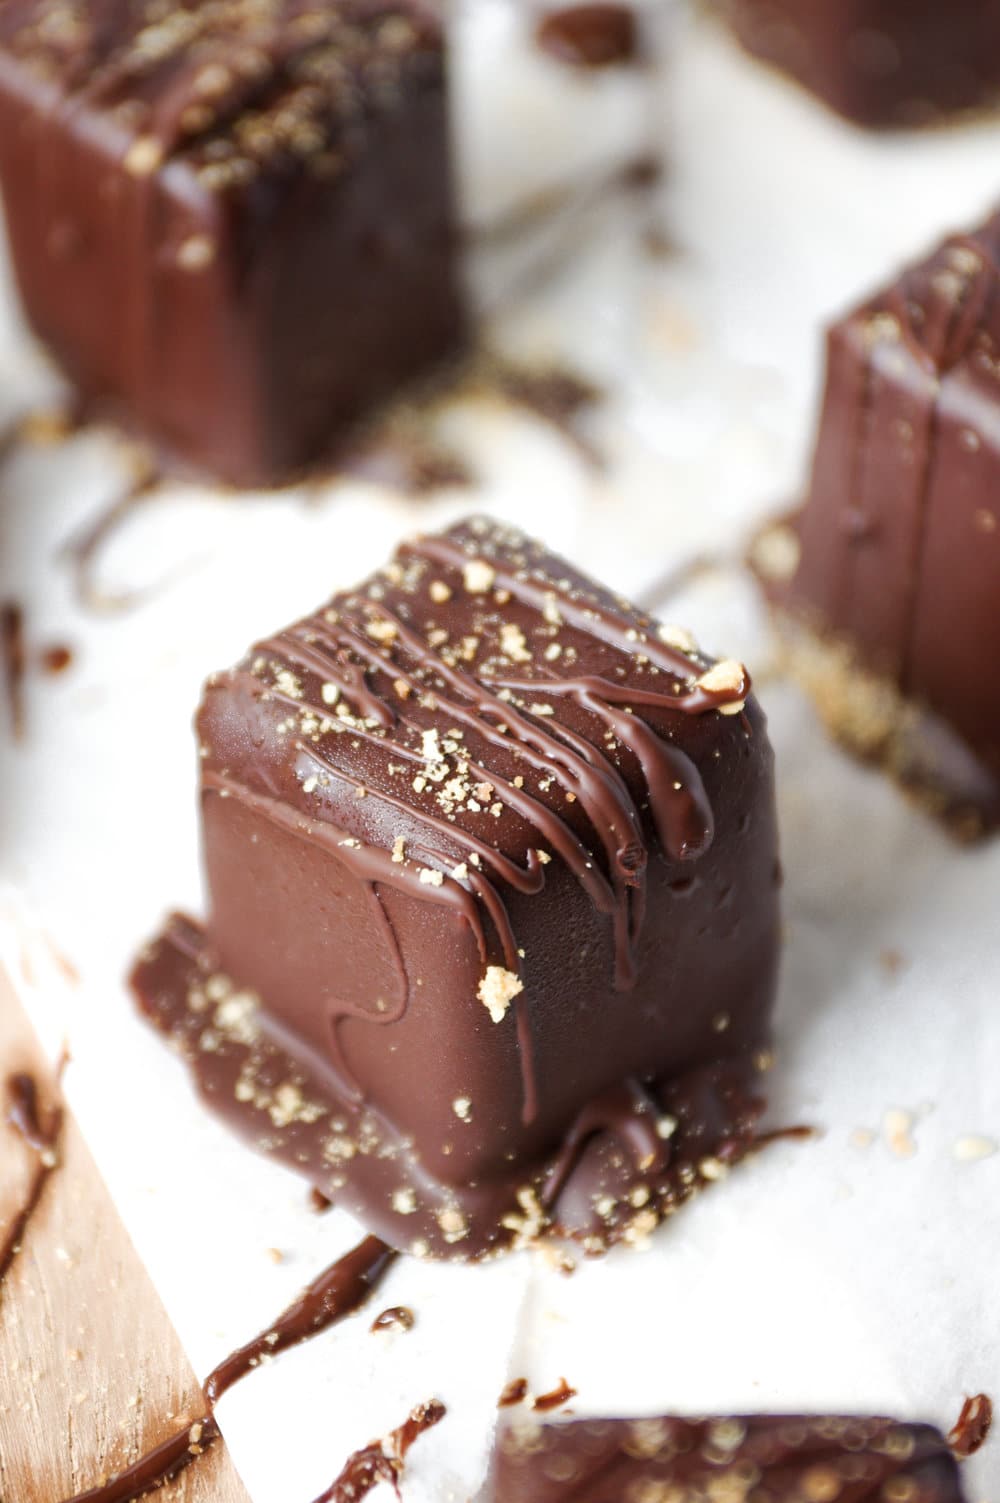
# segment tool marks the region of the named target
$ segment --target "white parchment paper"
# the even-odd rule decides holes
[[[42,1035],[72,1043],[67,1091],[134,1239],[199,1372],[258,1330],[359,1233],[344,1214],[313,1215],[299,1181],[250,1155],[197,1107],[182,1069],[134,1017],[121,980],[134,951],[172,905],[200,909],[191,717],[205,673],[384,559],[399,536],[481,506],[546,538],[603,579],[655,602],[659,580],[689,557],[734,554],[757,521],[796,493],[809,449],[823,320],[941,232],[976,219],[1000,194],[1000,124],[876,142],[853,132],[741,57],[708,23],[689,19],[649,104],[667,124],[671,173],[661,213],[675,249],[667,260],[646,257],[620,199],[586,224],[561,275],[505,312],[493,338],[524,356],[566,359],[607,386],[590,431],[610,460],[599,473],[541,422],[482,397],[455,400],[433,420],[481,476],[476,490],[414,501],[353,481],[262,500],[173,487],[134,513],[99,556],[103,588],[150,589],[129,612],[93,614],[75,602],[63,548],[115,495],[124,471],[116,444],[99,432],[11,459],[0,476],[0,592],[25,604],[30,646],[69,641],[77,662],[61,679],[28,676],[26,739],[0,741],[0,839],[7,946]],[[526,1256],[473,1270],[400,1262],[367,1314],[259,1371],[224,1400],[219,1419],[255,1503],[309,1503],[352,1449],[398,1423],[417,1400],[440,1395],[450,1416],[415,1448],[405,1494],[413,1503],[470,1498],[479,1482],[501,1383],[521,1375],[540,1393],[564,1376],[578,1391],[575,1412],[875,1409],[952,1424],[965,1394],[1000,1391],[1000,1019],[1000,844],[960,851],[885,784],[828,746],[796,691],[770,675],[767,629],[750,588],[734,570],[720,566],[668,605],[713,651],[745,657],[755,671],[778,754],[788,933],[771,1099],[774,1122],[816,1124],[822,1138],[772,1147],[659,1231],[647,1252],[617,1254],[566,1279]],[[0,322],[0,402],[12,414],[55,389],[7,303]],[[972,1503],[1000,1500],[1000,1440],[966,1465]],[[375,1310],[397,1302],[416,1311],[414,1331],[387,1339],[367,1333]],[[80,969],[80,985],[68,986],[51,957],[52,942]],[[504,155],[494,185],[499,204],[518,175]],[[540,137],[522,145],[528,183]]]

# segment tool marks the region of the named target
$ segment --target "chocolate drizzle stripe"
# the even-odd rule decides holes
[[[220,1431],[213,1418],[205,1417],[168,1438],[137,1461],[105,1482],[67,1499],[64,1503],[131,1503],[172,1480],[220,1439]]]
[[[0,1240],[0,1290],[21,1248],[28,1226],[40,1203],[48,1178],[58,1165],[56,1152],[63,1125],[63,1114],[59,1107],[53,1109],[47,1123],[42,1123],[38,1108],[37,1086],[32,1076],[23,1073],[11,1075],[6,1083],[8,1123],[37,1155],[24,1198],[6,1232]]]
[[[546,607],[555,604],[566,623],[585,634],[594,636],[632,659],[640,651],[661,670],[685,682],[697,678],[711,663],[700,655],[684,653],[647,632],[652,622],[639,614],[634,621],[622,612],[614,611],[595,598],[584,607],[568,594],[553,588],[552,582],[534,584],[523,571],[507,569],[502,560],[490,553],[487,560],[497,583],[522,604],[544,615]],[[447,537],[420,537],[402,544],[397,553],[401,559],[409,555],[462,571],[466,565],[481,557],[474,546],[467,547]]]
[[[318,1334],[356,1311],[368,1299],[398,1255],[377,1237],[369,1236],[320,1275],[274,1323],[219,1364],[204,1382],[206,1400],[213,1407],[225,1392],[247,1375],[264,1357],[273,1356]]]

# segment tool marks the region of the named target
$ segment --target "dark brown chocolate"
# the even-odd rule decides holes
[[[747,50],[784,70],[844,117],[867,127],[921,126],[958,111],[996,107],[1000,99],[1000,9],[994,0],[809,0],[718,0]]]
[[[1000,630],[1000,216],[971,234],[953,236],[927,259],[905,270],[895,283],[835,324],[828,335],[826,388],[809,493],[789,526],[767,532],[754,552],[788,633],[792,660],[834,732],[857,752],[881,762],[966,833],[976,833],[1000,822],[1000,707],[990,658]]]
[[[756,1503],[933,1503],[963,1503],[959,1469],[945,1439],[931,1426],[874,1418],[756,1416],[706,1419],[652,1418],[632,1420],[590,1420],[548,1425],[521,1416],[499,1430],[490,1479],[480,1503],[641,1503]]]
[[[39,1106],[37,1083],[31,1075],[23,1072],[11,1075],[6,1082],[6,1122],[33,1151],[34,1161],[22,1202],[9,1225],[0,1232],[0,1287],[7,1276],[21,1248],[26,1230],[40,1203],[48,1178],[58,1165],[58,1148],[63,1122],[62,1108],[56,1106],[43,1115]]]
[[[142,1007],[182,1047],[209,1102],[262,1149],[295,1164],[395,1246],[465,1258],[554,1222],[596,1246],[642,1234],[749,1148],[759,1107],[752,1084],[768,1036],[778,951],[778,887],[770,746],[743,667],[705,658],[685,635],[659,626],[523,537],[479,520],[405,545],[386,569],[297,625],[257,645],[237,669],[211,679],[199,716],[205,856],[211,900],[207,935],[179,919],[141,961],[133,978]]]
[[[327,451],[344,426],[459,344],[463,322],[456,271],[443,44],[434,9],[420,0],[234,0],[73,5],[66,0],[7,0],[0,11],[0,176],[17,279],[28,317],[90,410],[113,415],[183,461],[239,484],[275,484]]]
[[[373,1442],[352,1455],[335,1481],[314,1503],[359,1503],[381,1482],[389,1482],[399,1499],[402,1495],[398,1485],[409,1450],[418,1438],[439,1423],[446,1416],[445,1406],[437,1399],[416,1406],[404,1423],[383,1440]]]

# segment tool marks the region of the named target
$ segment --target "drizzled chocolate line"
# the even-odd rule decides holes
[[[37,1156],[24,1199],[0,1244],[0,1289],[21,1249],[27,1228],[40,1202],[48,1178],[58,1165],[56,1152],[63,1124],[62,1108],[54,1107],[44,1123],[39,1112],[37,1086],[33,1077],[25,1073],[16,1073],[6,1081],[7,1122]]]
[[[378,1238],[370,1236],[318,1276],[272,1325],[229,1356],[214,1369],[203,1385],[206,1400],[212,1408],[226,1391],[248,1374],[264,1356],[274,1356],[319,1334],[357,1310],[366,1300],[388,1271],[398,1254]]]
[[[446,1407],[438,1400],[432,1400],[416,1407],[404,1423],[383,1440],[373,1442],[352,1455],[335,1481],[313,1503],[358,1503],[380,1482],[388,1482],[400,1499],[399,1480],[407,1454],[415,1441],[445,1417]]]
[[[64,1503],[131,1503],[175,1478],[220,1439],[221,1433],[213,1418],[206,1417],[171,1436],[130,1466],[104,1483],[67,1499]]]
[[[292,1346],[303,1343],[355,1312],[375,1289],[395,1259],[396,1253],[376,1237],[367,1238],[319,1275],[270,1327],[226,1358],[211,1373],[202,1387],[210,1414],[171,1437],[104,1484],[68,1499],[65,1503],[128,1503],[170,1480],[220,1437],[212,1410],[222,1395],[256,1368],[264,1356],[274,1356]],[[349,1503],[351,1493],[329,1494],[334,1503]],[[398,1456],[400,1463],[411,1440]],[[381,1478],[374,1476],[369,1487]]]

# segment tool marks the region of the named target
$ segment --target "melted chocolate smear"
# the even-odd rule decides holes
[[[501,1393],[497,1402],[497,1408],[503,1408],[512,1407],[523,1402],[528,1393],[528,1380],[522,1377],[510,1380],[505,1386]]]
[[[153,587],[115,592],[104,591],[95,580],[95,568],[100,551],[114,533],[131,514],[156,494],[162,479],[162,472],[149,461],[140,466],[131,484],[65,545],[64,554],[71,564],[74,593],[81,607],[97,614],[121,613],[134,608],[155,591]]]
[[[16,1073],[6,1081],[7,1122],[37,1155],[24,1200],[7,1231],[0,1241],[0,1287],[4,1281],[22,1245],[27,1228],[41,1199],[46,1182],[58,1164],[57,1150],[63,1119],[61,1108],[53,1108],[44,1123],[39,1112],[37,1087],[34,1078],[25,1073]]]
[[[577,1396],[577,1391],[563,1377],[552,1391],[535,1398],[532,1404],[532,1409],[538,1412],[548,1412],[561,1407]]]
[[[25,727],[24,692],[24,680],[26,668],[26,656],[23,609],[16,601],[8,600],[0,604],[0,653],[2,657],[4,682],[8,709],[8,717],[14,739],[19,740],[23,738]]]
[[[561,61],[576,66],[596,69],[636,62],[639,54],[639,36],[637,20],[631,5],[619,3],[601,3],[591,2],[560,7],[542,18],[536,28],[536,39],[541,49]]]
[[[210,1375],[203,1386],[206,1398],[213,1408],[223,1394],[258,1365],[264,1356],[271,1357],[318,1334],[355,1311],[364,1303],[391,1266],[397,1254],[378,1238],[372,1235],[322,1273],[274,1323],[224,1360]]]
[[[404,1423],[383,1440],[371,1443],[353,1454],[331,1486],[316,1499],[314,1503],[358,1503],[381,1482],[388,1482],[400,1498],[399,1482],[409,1450],[417,1439],[440,1422],[446,1414],[445,1406],[436,1399],[417,1406]]]
[[[42,671],[49,676],[57,676],[68,670],[74,662],[74,652],[67,644],[52,644],[42,650],[39,656],[39,661]]]
[[[370,1329],[372,1333],[384,1331],[409,1331],[415,1326],[415,1315],[408,1307],[396,1306],[383,1310],[374,1320]]]
[[[955,1456],[962,1460],[966,1459],[977,1453],[989,1436],[993,1419],[993,1404],[989,1396],[982,1393],[964,1400],[958,1420],[947,1436],[948,1443]]]
[[[172,1480],[220,1439],[219,1428],[211,1417],[205,1417],[171,1436],[132,1465],[100,1485],[67,1499],[64,1503],[130,1503]]]
[[[312,1210],[318,1214],[322,1214],[329,1210],[333,1205],[333,1201],[326,1195],[316,1187],[311,1187],[309,1194],[309,1203]]]
[[[456,1206],[456,1190],[431,1179],[410,1149],[381,1117],[338,1096],[328,1075],[317,1075],[266,1031],[257,1012],[251,1040],[220,1029],[216,1010],[203,1004],[206,979],[221,975],[199,926],[178,915],[137,964],[131,981],[141,1010],[179,1049],[209,1105],[254,1146],[334,1192],[345,1206],[366,1218],[386,1241],[406,1250],[419,1238],[436,1256],[455,1257],[438,1217]],[[457,1205],[468,1225],[458,1253],[471,1260],[503,1246],[522,1245],[552,1232],[579,1240],[588,1254],[597,1254],[617,1243],[638,1241],[759,1146],[757,1128],[765,1104],[756,1091],[764,1061],[739,1058],[695,1069],[680,1079],[649,1086],[630,1081],[586,1107],[562,1149],[537,1164],[513,1170],[509,1179],[459,1192]],[[311,1107],[309,1119],[278,1126],[267,1109],[275,1089],[291,1080]],[[397,1211],[392,1197],[399,1188],[412,1189],[415,1205]],[[253,1081],[251,1096],[236,1083]],[[331,1163],[330,1145],[343,1157]],[[339,1124],[331,1140],[331,1121]],[[207,1033],[211,1048],[201,1047]]]

